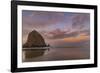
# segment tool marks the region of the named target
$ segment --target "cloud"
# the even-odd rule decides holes
[[[90,17],[89,13],[80,13],[82,14],[77,14],[72,17],[72,28],[76,28],[81,29],[85,27],[86,25],[87,27],[87,23],[90,23]]]
[[[53,12],[39,11],[29,11],[23,10],[22,22],[23,22],[24,27],[31,27],[36,28],[40,28],[52,25],[57,24],[59,22],[63,21],[64,17],[64,14],[59,12]],[[28,15],[28,13],[29,13],[29,14]]]
[[[52,31],[47,33],[46,35],[48,39],[62,39],[66,37],[74,37],[78,36],[79,33],[75,31],[71,32],[70,30],[65,31],[60,29],[56,29]]]
[[[73,38],[81,35],[84,36],[90,36],[90,31],[88,30],[82,30],[79,32],[80,31],[75,31],[68,29],[70,30],[62,30],[58,28],[49,32],[43,31],[44,32],[41,31],[42,34],[48,39],[58,39],[69,38],[69,37]]]
[[[88,29],[84,29],[86,30],[80,30],[79,32],[82,34],[90,36],[90,30]]]
[[[82,36],[80,37],[76,37],[78,38],[72,37],[62,39],[54,40],[49,42],[51,46],[60,47],[65,47],[69,46],[74,47],[74,46],[79,47],[77,46],[85,47],[89,47],[90,45],[89,37],[87,36]],[[82,37],[82,38],[81,39],[81,37]]]
[[[76,37],[71,37],[67,38],[69,37],[63,39],[64,41],[69,42],[80,42],[84,41],[89,40],[89,36],[81,35],[80,35]]]

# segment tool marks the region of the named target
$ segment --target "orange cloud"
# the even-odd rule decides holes
[[[78,42],[85,41],[89,39],[89,36],[86,36],[82,34],[83,35],[80,35],[76,37],[69,37],[62,39],[66,42]]]

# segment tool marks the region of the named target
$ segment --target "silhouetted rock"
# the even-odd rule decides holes
[[[27,42],[22,46],[26,48],[37,47],[46,47],[46,44],[43,38],[37,31],[33,30],[33,31],[29,33],[27,40]]]

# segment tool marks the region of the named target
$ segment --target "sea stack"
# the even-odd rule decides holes
[[[46,47],[46,44],[44,39],[41,35],[40,33],[39,33],[35,30],[34,30],[28,34],[28,37],[26,43],[22,46],[25,48],[38,47]]]
[[[46,49],[44,49],[45,46],[46,48],[46,44],[44,39],[40,33],[39,34],[36,30],[32,30],[34,31],[31,31],[28,35],[26,43],[23,45],[23,48],[27,48],[22,50],[24,51],[23,55],[24,53],[23,61],[27,60],[26,61],[28,60],[26,59],[32,59],[33,57],[33,59],[40,56],[44,55]],[[38,47],[42,47],[44,48],[42,49],[38,49]],[[29,48],[31,49],[28,49]]]

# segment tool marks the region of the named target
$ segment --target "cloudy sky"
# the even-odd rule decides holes
[[[82,13],[66,12],[53,12],[41,11],[37,11],[23,10],[22,13],[22,23],[23,27],[22,31],[23,33],[23,37],[22,42],[23,40],[23,45],[25,43],[27,39],[28,33],[32,31],[32,30],[36,30],[37,31],[42,35],[45,40],[45,42],[51,46],[61,47],[66,46],[89,46],[90,32],[90,14],[88,13]]]

